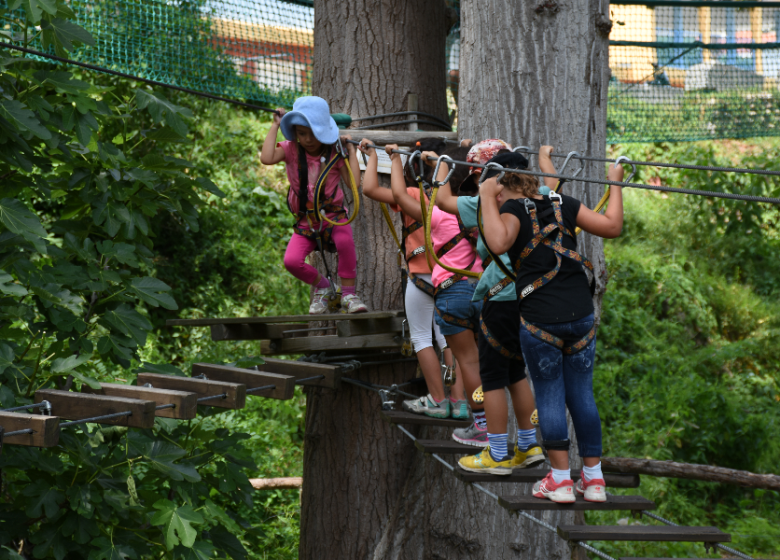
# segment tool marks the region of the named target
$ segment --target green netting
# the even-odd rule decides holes
[[[613,0],[610,8],[613,26],[610,38],[610,79],[607,134],[609,142],[678,141],[780,135],[780,2],[667,0]],[[208,93],[273,106],[290,106],[296,97],[310,92],[313,58],[313,9],[311,0],[72,0],[70,4],[82,25],[96,38],[97,46],[81,48],[72,55],[76,60],[137,76]],[[458,105],[460,22],[455,18],[446,44],[448,95],[452,108]],[[447,0],[447,7],[458,12],[460,0]],[[6,22],[5,29],[20,36],[23,31]]]

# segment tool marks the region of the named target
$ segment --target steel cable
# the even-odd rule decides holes
[[[97,423],[102,420],[108,420],[132,415],[132,411],[125,411],[121,412],[82,419],[63,423],[59,424],[60,428],[68,427],[88,423]]]
[[[0,412],[13,412],[22,410],[43,408],[47,408],[50,404],[46,401],[35,404],[26,405],[5,409],[0,410]]]

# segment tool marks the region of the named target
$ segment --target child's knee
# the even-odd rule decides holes
[[[285,254],[284,259],[284,265],[287,270],[292,273],[300,272],[304,270],[305,260],[293,255]]]

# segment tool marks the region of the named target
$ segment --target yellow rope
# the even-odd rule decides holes
[[[390,214],[386,204],[384,202],[380,202],[380,206],[384,216],[385,220],[398,248],[399,252],[403,252],[402,246],[396,231]]]
[[[319,203],[319,192],[321,185],[324,181],[330,170],[331,164],[336,158],[341,157],[341,154],[337,153],[325,168],[318,179],[315,188],[315,215],[319,216],[325,221],[334,226],[342,226],[350,224],[358,215],[360,204],[360,197],[357,185],[349,163],[348,156],[343,156],[346,162],[346,166],[350,180],[350,185],[353,196],[354,206],[353,212],[346,222],[336,222],[331,220],[321,211]]]
[[[606,205],[609,199],[610,195],[610,188],[608,185],[604,194],[594,209],[595,212],[600,212]],[[575,235],[579,235],[582,230],[579,226],[575,230]]]

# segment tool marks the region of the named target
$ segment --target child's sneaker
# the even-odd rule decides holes
[[[469,419],[471,415],[467,400],[456,400],[453,404],[451,401],[451,411],[452,418],[461,420],[465,420]]]
[[[548,499],[556,503],[574,503],[576,499],[574,492],[574,482],[570,479],[566,480],[557,485],[553,478],[552,471],[542,480],[537,482],[533,488],[533,496],[537,498]]]
[[[582,495],[585,501],[594,502],[606,502],[607,499],[605,481],[602,479],[596,479],[589,481],[585,481],[583,477],[579,479],[576,485],[576,491],[581,495]]]
[[[458,461],[460,466],[465,470],[471,472],[482,472],[500,475],[511,475],[512,471],[511,462],[511,458],[507,457],[504,460],[496,461],[491,457],[489,445],[483,451],[476,455],[463,457]]]
[[[479,428],[476,423],[472,423],[468,428],[461,428],[454,430],[452,437],[457,442],[467,445],[486,448],[488,446],[487,431],[487,426],[483,429]]]
[[[441,403],[437,403],[430,394],[418,399],[405,400],[402,404],[403,410],[417,414],[422,414],[436,418],[448,418],[450,414],[450,401],[446,397]]]
[[[512,459],[512,469],[523,469],[530,468],[545,461],[545,458],[542,450],[540,446],[535,444],[525,451],[520,451],[516,444],[514,448],[514,455]]]
[[[321,288],[315,289],[312,301],[309,310],[309,314],[322,314],[327,312],[328,308],[328,301],[332,294],[332,291],[330,287]]]
[[[343,295],[341,299],[341,304],[343,311],[350,314],[355,313],[367,312],[368,310],[366,305],[359,299],[357,295],[353,294],[349,294],[347,295]]]

